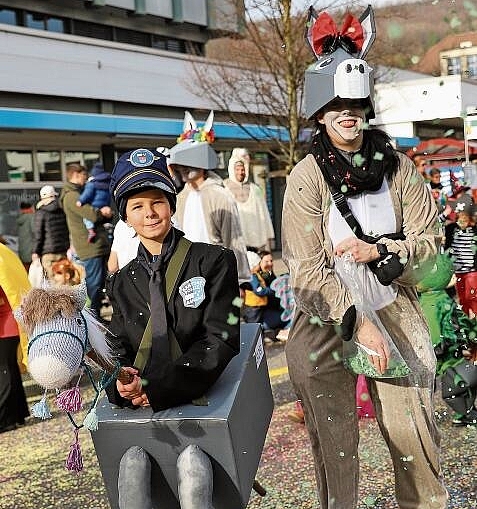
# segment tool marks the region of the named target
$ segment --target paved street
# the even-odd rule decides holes
[[[73,435],[67,417],[55,413],[53,419],[44,421],[29,419],[26,426],[11,432],[2,434],[0,440],[0,509],[110,509],[89,434],[84,429],[79,433],[85,470],[79,475],[72,475],[63,468]],[[319,507],[316,501],[312,466],[308,443],[304,427],[287,419],[287,412],[293,408],[294,397],[289,382],[284,359],[283,345],[266,346],[267,356],[276,405],[256,479],[268,490],[264,498],[252,493],[248,509],[315,509]],[[449,509],[477,509],[476,463],[475,446],[477,435],[477,428],[454,428],[443,404],[438,404],[439,425],[442,433],[444,474],[450,493]],[[392,492],[393,483],[389,457],[374,420],[362,420],[361,424],[362,438],[360,448],[362,470],[360,508],[397,509]]]

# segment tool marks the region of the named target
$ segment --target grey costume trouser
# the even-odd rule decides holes
[[[380,317],[413,372],[409,377],[390,380],[367,380],[380,429],[390,451],[394,469],[396,498],[401,509],[443,509],[447,507],[447,492],[442,482],[439,455],[440,440],[434,417],[433,396],[435,358],[424,321],[415,308],[415,304],[402,294]],[[342,341],[336,334],[334,327],[310,324],[310,317],[298,311],[286,347],[286,353],[290,376],[296,392],[304,405],[306,426],[310,437],[321,509],[356,509],[358,502],[358,486],[359,470],[358,447],[359,433],[355,394],[356,377],[344,368],[341,359]],[[412,346],[402,331],[406,329],[412,339]]]

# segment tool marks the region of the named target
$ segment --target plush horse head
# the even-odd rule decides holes
[[[91,358],[103,368],[110,372],[114,371],[114,361],[104,333],[105,329],[84,306],[87,298],[86,285],[83,283],[73,287],[68,286],[40,288],[33,288],[24,297],[20,306],[15,312],[15,316],[22,325],[29,338],[28,351],[28,369],[35,382],[46,389],[60,389],[69,383],[87,359]]]
[[[131,382],[131,375],[116,363],[106,339],[104,326],[84,307],[87,297],[85,282],[77,286],[69,286],[33,288],[23,298],[20,306],[14,313],[15,317],[23,327],[29,337],[28,352],[28,369],[34,381],[45,389],[42,399],[31,407],[32,416],[44,419],[52,418],[47,402],[47,393],[49,389],[56,389],[56,403],[59,409],[67,413],[74,428],[75,437],[65,464],[68,470],[78,472],[83,469],[83,465],[78,433],[83,426],[94,432],[98,427],[96,406],[103,390],[116,378],[125,383]],[[79,412],[84,408],[79,388],[79,381],[84,370],[88,372],[90,382],[96,394],[81,425],[77,424],[72,414]],[[93,364],[100,368],[101,374],[99,382],[95,380],[89,364]],[[76,384],[60,392],[75,376],[79,375]]]

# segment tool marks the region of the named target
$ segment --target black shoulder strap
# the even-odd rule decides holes
[[[377,242],[384,237],[395,240],[404,240],[405,236],[403,232],[391,233],[381,235],[377,237],[373,237],[364,234],[360,225],[352,213],[345,197],[343,193],[329,186],[332,196],[337,208],[352,230],[355,234],[357,238],[361,239],[368,243],[372,244]]]

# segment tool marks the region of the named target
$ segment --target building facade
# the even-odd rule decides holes
[[[0,0],[0,66],[4,71],[0,73],[0,234],[11,234],[20,201],[36,202],[38,190],[46,181],[60,188],[65,178],[65,165],[71,162],[79,162],[89,168],[100,158],[109,170],[119,154],[137,146],[155,147],[160,146],[171,147],[182,130],[184,110],[190,110],[199,124],[205,120],[212,106],[207,100],[194,94],[193,61],[205,63],[204,46],[210,38],[229,34],[239,35],[244,13],[235,9],[236,1],[230,0]],[[215,111],[215,147],[225,168],[228,153],[236,146],[254,147],[253,136],[227,121],[220,111]],[[259,126],[248,126],[252,134],[261,137]]]

